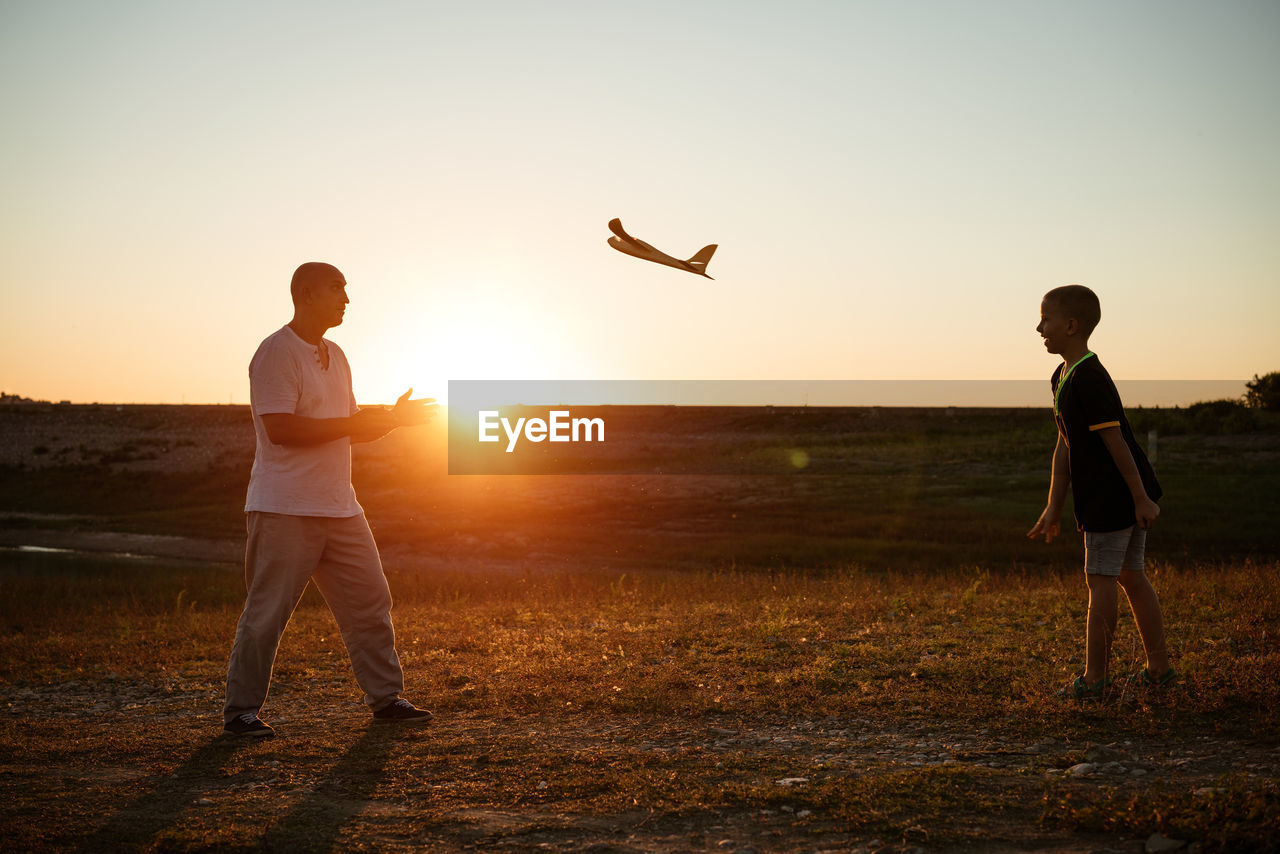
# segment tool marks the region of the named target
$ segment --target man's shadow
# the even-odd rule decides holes
[[[292,806],[286,815],[269,828],[260,841],[265,850],[293,851],[333,851],[344,826],[360,813],[379,785],[393,749],[398,744],[422,728],[393,723],[371,723],[358,740],[352,744],[320,781]]]
[[[290,808],[287,814],[259,836],[247,835],[243,843],[244,848],[297,851],[331,851],[344,826],[362,810],[379,785],[394,746],[415,730],[394,724],[371,723],[358,740],[351,744],[325,776]],[[116,811],[100,829],[74,843],[74,850],[89,852],[150,849],[159,833],[175,825],[236,754],[260,743],[254,740],[216,736],[196,750],[177,770],[127,805]]]
[[[210,782],[238,751],[253,746],[248,740],[216,736],[195,751],[178,769],[127,805],[115,811],[101,828],[76,842],[75,850],[93,852],[144,848],[163,830],[173,824],[192,804],[194,797],[208,790]]]

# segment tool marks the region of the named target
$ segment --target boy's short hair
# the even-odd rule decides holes
[[[1098,324],[1101,317],[1100,301],[1095,293],[1087,287],[1073,284],[1055,288],[1044,294],[1044,300],[1053,302],[1067,317],[1076,319],[1080,325],[1083,336],[1087,338]]]

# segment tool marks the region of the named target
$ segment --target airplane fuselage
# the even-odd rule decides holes
[[[676,268],[710,278],[707,274],[684,261],[668,255],[637,239],[634,245],[615,236],[608,238],[609,245],[615,249],[631,256]]]

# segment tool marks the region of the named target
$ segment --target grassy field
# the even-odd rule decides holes
[[[0,550],[0,838],[10,850],[179,850],[986,851],[1139,851],[1154,832],[1214,851],[1270,851],[1280,847],[1280,549],[1266,499],[1280,482],[1280,441],[1272,429],[1214,435],[1161,428],[1159,471],[1168,495],[1148,566],[1163,600],[1181,686],[1160,694],[1117,688],[1100,703],[1081,705],[1053,695],[1080,670],[1085,598],[1075,537],[1049,547],[1022,538],[1042,503],[1052,434],[1033,413],[958,420],[940,413],[885,413],[831,444],[828,424],[764,435],[763,447],[805,446],[859,469],[838,475],[446,477],[438,446],[411,431],[357,450],[357,487],[387,556],[409,696],[438,714],[425,729],[370,725],[329,611],[309,590],[285,635],[265,716],[281,734],[267,743],[233,743],[218,737],[225,662],[244,589],[234,566]],[[7,432],[45,450],[4,464],[0,519],[11,535],[109,530],[234,539],[241,533],[245,426],[231,406],[198,414],[161,408],[82,413],[112,428],[73,439],[73,423]],[[1119,676],[1143,666],[1133,622],[1123,612],[1113,668]],[[217,440],[219,453],[156,465]]]
[[[419,850],[577,848],[584,850],[849,850],[878,840],[889,850],[1119,850],[1156,832],[1224,851],[1273,850],[1280,844],[1280,651],[1280,600],[1274,564],[1155,570],[1184,684],[1161,695],[1118,689],[1102,703],[1082,706],[1053,696],[1078,671],[1084,600],[1080,580],[1053,575],[743,572],[561,573],[506,577],[429,573],[393,573],[398,635],[412,696],[438,713],[428,728],[373,726],[362,709],[332,617],[310,591],[285,636],[265,716],[281,735],[260,745],[218,739],[225,657],[242,594],[236,573],[220,569],[8,554],[2,578],[0,660],[3,837],[22,850]],[[1124,619],[1117,643],[1116,673],[1133,672],[1143,664],[1132,625]],[[1079,776],[1066,770],[1088,760],[1094,771]]]
[[[641,468],[632,474],[448,476],[443,425],[404,431],[354,449],[354,481],[390,568],[462,565],[635,571],[670,568],[837,569],[855,565],[915,570],[965,569],[1075,571],[1080,546],[1073,536],[1048,547],[1022,538],[1043,507],[1054,437],[1052,420],[1040,410],[848,409],[747,409],[712,412],[677,434],[706,433],[725,458],[746,447],[756,458],[775,459],[801,449],[814,464],[794,474],[653,474]],[[245,407],[131,407],[0,408],[0,432],[9,455],[0,455],[0,526],[126,531],[241,541],[243,497],[253,452],[252,430]],[[1166,493],[1154,556],[1185,565],[1280,559],[1280,527],[1273,524],[1271,503],[1247,498],[1280,494],[1280,418],[1243,433],[1189,432],[1185,412],[1148,410],[1131,412],[1144,443],[1151,428],[1160,434],[1157,469]],[[685,453],[678,438],[664,448],[656,431],[644,460]]]

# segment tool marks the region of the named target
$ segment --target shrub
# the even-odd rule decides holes
[[[1233,399],[1224,399],[1193,404],[1187,410],[1190,431],[1206,435],[1233,434],[1249,432],[1257,428],[1257,420],[1253,411],[1246,407],[1241,401]]]
[[[1259,410],[1247,407],[1241,400],[1232,399],[1197,402],[1184,409],[1177,407],[1170,409],[1140,409],[1128,411],[1128,417],[1135,434],[1140,435],[1153,429],[1164,435],[1198,434],[1205,435],[1229,435],[1255,432],[1266,427],[1265,418]]]
[[[1247,382],[1245,399],[1248,405],[1253,408],[1271,411],[1280,411],[1280,372],[1272,372],[1262,376],[1255,375],[1252,381]]]

